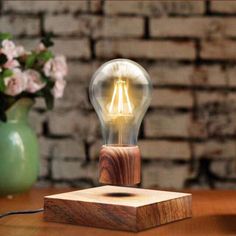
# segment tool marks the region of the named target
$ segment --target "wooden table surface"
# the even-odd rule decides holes
[[[122,231],[116,231],[94,228],[77,226],[73,225],[54,223],[44,222],[42,213],[27,215],[16,215],[10,216],[0,219],[0,235],[3,236],[80,236],[86,236],[90,235],[95,236],[122,236],[138,234],[140,236],[163,236],[184,236],[203,235],[205,236],[214,235],[218,236],[223,235],[236,235],[236,191],[192,191],[193,195],[193,216],[192,218],[168,224],[162,226],[137,233],[126,232]],[[11,199],[7,198],[0,198],[0,213],[12,210],[34,209],[43,207],[43,197],[47,195],[69,191],[73,191],[76,189],[51,189],[34,189],[27,193],[15,196]]]

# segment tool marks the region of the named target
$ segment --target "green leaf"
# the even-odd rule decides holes
[[[5,39],[11,40],[13,38],[11,34],[9,33],[0,33],[0,41],[7,40]]]
[[[25,67],[27,68],[31,68],[34,64],[36,61],[37,57],[36,53],[33,52],[33,53],[28,56],[25,63]]]
[[[1,110],[0,111],[0,120],[4,122],[8,121],[7,120],[7,117],[5,112]]]
[[[1,76],[0,78],[0,92],[3,92],[4,91],[6,86],[5,85],[4,80]]]
[[[14,73],[9,69],[4,69],[2,73],[0,75],[0,92],[3,92],[4,91],[6,87],[4,81],[5,78],[9,77]]]
[[[8,121],[7,120],[6,114],[5,112],[8,107],[8,105],[7,96],[4,94],[0,92],[0,120],[4,122]]]
[[[12,70],[8,69],[4,69],[3,73],[2,74],[3,79],[4,78],[12,76],[13,74]]]
[[[54,106],[54,98],[50,90],[46,89],[44,91],[44,96],[46,105],[48,110],[52,110]]]
[[[0,55],[0,65],[4,65],[8,60],[6,55],[2,53]]]
[[[52,58],[53,58],[53,53],[50,51],[44,51],[40,52],[37,56],[37,59],[40,60],[42,60],[46,62],[47,61]]]
[[[41,80],[47,84],[47,88],[50,90],[54,87],[55,81],[54,81],[49,77],[46,76],[42,74],[41,76]]]

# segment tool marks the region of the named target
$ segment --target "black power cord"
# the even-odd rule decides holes
[[[0,219],[7,216],[19,214],[32,214],[42,212],[45,210],[42,208],[39,209],[31,210],[13,211],[10,211],[3,214],[0,214]]]

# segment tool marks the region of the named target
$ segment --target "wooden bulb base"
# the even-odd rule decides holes
[[[99,167],[100,173],[99,178],[99,182],[105,184],[118,185],[131,186],[140,183],[141,179],[141,158],[140,151],[138,146],[108,146],[104,145],[101,149],[99,159]]]

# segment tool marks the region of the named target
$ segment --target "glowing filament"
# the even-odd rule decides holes
[[[126,82],[120,79],[115,82],[115,84],[111,102],[109,108],[109,113],[113,114],[114,115],[120,115],[124,116],[132,114],[132,107],[129,96]]]

